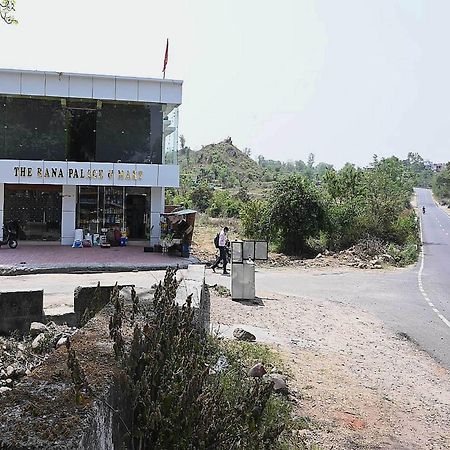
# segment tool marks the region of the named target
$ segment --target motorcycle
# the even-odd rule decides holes
[[[17,234],[18,236],[17,228],[11,223],[10,223],[5,226],[4,224],[3,227],[3,238],[0,242],[0,247],[3,245],[8,245],[11,249],[15,249],[18,245],[18,239]]]

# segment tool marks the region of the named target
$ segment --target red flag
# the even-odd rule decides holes
[[[168,57],[169,43],[168,38],[167,38],[165,54],[164,61],[163,70],[164,76],[165,78],[165,72],[168,61]]]

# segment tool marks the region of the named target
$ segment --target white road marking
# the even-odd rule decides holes
[[[423,238],[423,227],[422,218],[420,218],[420,228],[421,232],[420,234],[422,246],[421,251],[421,263],[420,268],[418,274],[418,283],[419,289],[422,295],[427,303],[431,308],[443,322],[446,325],[450,328],[450,321],[443,315],[441,313],[430,300],[423,287],[422,277],[425,257],[424,253]]]

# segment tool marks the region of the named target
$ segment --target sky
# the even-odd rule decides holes
[[[0,22],[0,37],[2,44],[1,68],[11,68],[153,77],[161,77],[166,38],[169,38],[169,60],[165,78],[183,79],[183,103],[180,109],[180,132],[193,150],[230,136],[239,149],[250,148],[252,156],[286,161],[302,159],[306,161],[309,153],[314,153],[316,162],[323,161],[340,167],[348,161],[360,166],[368,165],[375,153],[380,157],[395,155],[403,159],[411,150],[434,162],[450,161],[450,60],[448,56],[450,4],[448,0],[173,0],[166,2],[147,0],[122,1],[112,0],[17,0],[16,13],[19,24],[11,27]]]

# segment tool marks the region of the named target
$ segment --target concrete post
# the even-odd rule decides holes
[[[61,245],[72,245],[74,240],[75,235],[76,213],[76,200],[77,202],[76,194],[77,186],[63,185],[62,188],[62,208],[61,231]]]
[[[150,245],[154,245],[159,244],[160,240],[161,232],[160,219],[160,215],[164,210],[164,205],[165,201],[164,196],[164,188],[156,187],[151,187],[151,203],[150,224],[151,228],[150,235]]]

